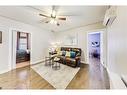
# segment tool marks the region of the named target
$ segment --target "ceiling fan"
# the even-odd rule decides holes
[[[66,18],[64,17],[59,16],[55,13],[58,13],[56,11],[56,7],[54,6],[52,6],[52,14],[51,12],[50,16],[43,14],[39,14],[39,15],[47,18],[44,20],[42,21],[46,23],[57,24],[55,25],[60,26],[59,21],[60,20],[66,21]]]

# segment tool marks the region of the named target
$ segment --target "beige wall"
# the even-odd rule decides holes
[[[108,39],[107,37],[108,41],[108,65],[107,65],[110,72],[112,72],[116,73],[120,75],[123,74],[127,74],[127,7],[123,6],[119,6],[118,8],[117,6],[117,17],[111,26],[107,28],[108,33],[107,35]]]
[[[57,33],[56,34],[56,41],[63,43],[64,41],[64,37],[67,35],[72,35],[77,34],[78,38],[77,36],[78,40],[78,44],[75,46],[70,46],[73,47],[78,47],[82,49],[82,59],[81,60],[85,63],[87,63],[87,32],[96,32],[100,29],[103,29],[105,27],[101,25],[103,24],[100,22],[101,23],[92,24],[90,25],[77,28],[66,31],[61,32]],[[62,44],[61,44],[61,46],[66,46]]]

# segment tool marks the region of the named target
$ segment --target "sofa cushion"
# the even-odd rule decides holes
[[[66,51],[66,55],[64,56],[69,57],[70,57],[70,52],[68,51]]]
[[[70,57],[73,58],[75,58],[76,54],[74,51],[71,51],[70,53]]]
[[[76,61],[75,58],[71,58],[67,57],[66,58],[67,61],[71,61],[75,62]]]

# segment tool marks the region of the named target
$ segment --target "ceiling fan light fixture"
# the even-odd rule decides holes
[[[57,22],[58,21],[54,20],[54,24],[57,24]]]
[[[57,24],[57,21],[55,19],[51,19],[50,22],[52,24]]]
[[[56,11],[54,9],[52,12],[52,17],[54,17],[55,19],[56,15]]]
[[[54,19],[51,19],[50,23],[53,24],[54,23]]]

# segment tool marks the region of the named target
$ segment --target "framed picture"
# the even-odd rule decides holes
[[[0,31],[0,45],[2,42],[2,31]]]
[[[64,45],[67,46],[73,46],[77,45],[78,41],[77,34],[72,34],[74,35],[66,35],[64,39]]]
[[[92,43],[92,47],[99,47],[100,45],[100,43],[98,42],[92,42],[91,45]]]

